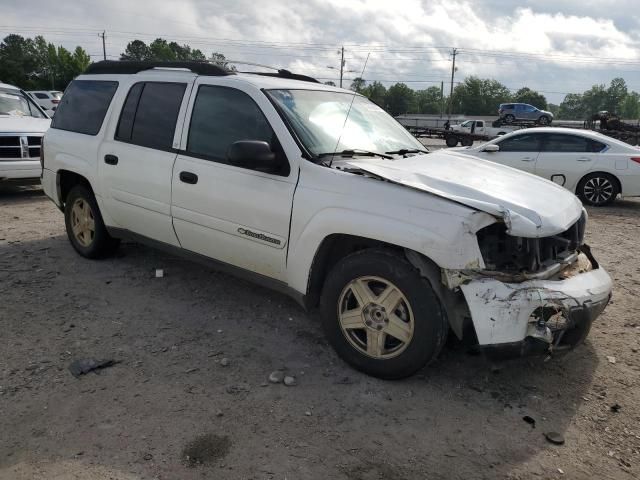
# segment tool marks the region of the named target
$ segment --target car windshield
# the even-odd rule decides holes
[[[0,115],[17,116],[30,116],[38,118],[45,118],[44,116],[27,97],[20,90],[6,89],[0,88]]]
[[[299,90],[268,90],[268,94],[280,108],[304,145],[313,155],[317,156],[346,151],[363,151],[379,153],[405,151],[425,150],[424,146],[418,141],[403,127],[381,108],[364,97],[356,94],[331,91]]]
[[[469,120],[467,121],[466,121],[460,124],[461,127],[467,127],[471,125],[471,121]]]

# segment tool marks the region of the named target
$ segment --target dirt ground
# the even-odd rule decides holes
[[[62,215],[39,189],[0,186],[0,480],[271,479],[561,479],[632,479],[640,477],[640,318],[638,243],[640,236],[640,201],[624,200],[609,208],[591,209],[587,237],[596,256],[616,280],[613,301],[595,325],[587,342],[568,356],[546,362],[541,359],[491,363],[451,341],[437,362],[410,379],[394,382],[377,380],[356,372],[340,361],[323,339],[319,324],[284,296],[133,243],[124,244],[115,258],[95,262],[78,257],[66,240]],[[88,357],[115,359],[119,364],[75,379],[67,369],[72,360]],[[297,386],[268,384],[269,373],[280,368],[297,378]],[[543,435],[551,430],[562,434],[567,442],[561,446],[550,444]],[[166,276],[155,279],[155,268],[163,268]],[[535,427],[523,420],[524,415],[535,419]]]

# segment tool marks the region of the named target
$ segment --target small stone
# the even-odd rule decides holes
[[[218,329],[217,332],[218,333],[223,333],[223,330],[222,329]]]
[[[606,357],[609,363],[615,364],[616,362],[616,357],[614,356],[608,356]]]
[[[224,414],[221,410],[217,410],[216,412],[216,416],[218,417],[222,417]]]
[[[287,386],[293,386],[297,385],[297,383],[295,377],[291,376],[285,376],[284,379],[284,384]]]
[[[158,278],[163,278],[164,276],[164,270],[162,269],[156,269],[155,272],[155,277]]]
[[[276,384],[281,383],[284,379],[284,372],[280,371],[275,371],[270,374],[268,379],[270,383]]]
[[[229,366],[230,362],[228,358],[225,357],[220,360],[220,365],[224,367],[225,367]]]
[[[559,433],[555,432],[547,432],[544,434],[546,439],[551,443],[558,445],[562,445],[566,442],[565,441],[564,437]]]
[[[564,473],[564,471],[560,468],[557,469],[559,473],[563,475]]]
[[[312,415],[311,411],[305,411],[305,415],[307,416],[311,416]]]

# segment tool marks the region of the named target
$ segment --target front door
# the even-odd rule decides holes
[[[511,136],[507,136],[495,143],[501,148],[496,152],[482,152],[482,157],[488,160],[522,170],[531,173],[535,173],[535,167],[541,146],[541,134],[533,133],[524,133]]]
[[[180,135],[176,135],[176,127],[184,114],[179,113],[187,107],[183,99],[189,86],[182,76],[182,82],[139,81],[131,86],[112,134],[100,146],[98,159],[107,213],[119,227],[162,242],[177,245],[177,241],[172,225],[170,208],[171,202],[171,177],[176,155],[174,146],[179,146]]]
[[[182,247],[229,264],[280,280],[284,279],[291,212],[298,171],[291,168],[283,149],[263,110],[271,108],[270,115],[278,115],[265,98],[253,98],[251,94],[238,88],[204,84],[199,86],[188,115],[190,122],[184,150],[177,158],[173,173],[172,186],[173,190],[172,211],[174,227]],[[226,153],[231,144],[241,140],[258,140],[268,142],[279,159],[279,168],[268,171],[260,171],[228,164]],[[259,106],[257,101],[263,101],[263,107]]]

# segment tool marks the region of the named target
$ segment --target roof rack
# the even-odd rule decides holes
[[[156,68],[180,68],[189,70],[194,73],[202,75],[219,76],[233,75],[233,72],[219,65],[214,64],[202,61],[119,61],[105,60],[90,64],[83,74],[134,74],[139,72]]]
[[[315,83],[321,83],[316,79],[312,77],[293,73],[285,69],[280,69],[275,72],[241,72],[263,76],[276,77],[290,79]]]

